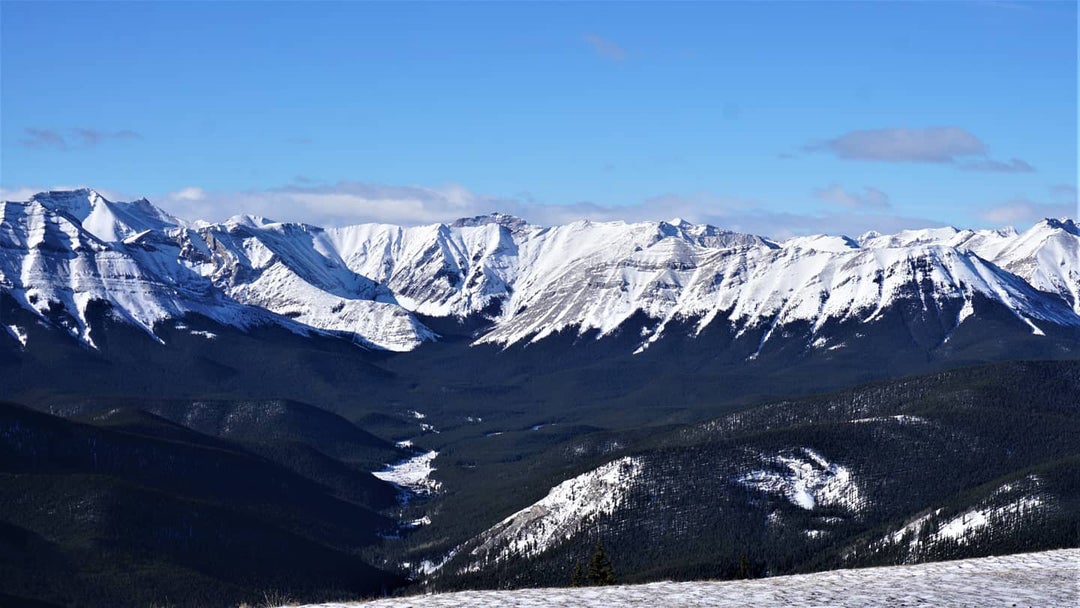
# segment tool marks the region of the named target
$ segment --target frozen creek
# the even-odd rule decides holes
[[[436,492],[439,488],[439,483],[431,478],[431,474],[434,470],[432,463],[439,453],[435,451],[428,451],[417,454],[394,464],[388,465],[385,469],[372,473],[376,477],[393,484],[403,491],[403,502],[407,502],[407,497],[411,494],[421,495]]]

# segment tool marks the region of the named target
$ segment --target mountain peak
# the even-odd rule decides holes
[[[162,229],[182,225],[181,221],[155,206],[144,198],[131,202],[115,202],[111,201],[92,188],[80,188],[71,190],[54,190],[37,193],[30,198],[30,203],[36,203],[48,211],[66,216],[77,223],[85,230],[99,239],[109,242],[120,241],[137,233],[152,229]]]
[[[1073,219],[1066,217],[1060,218],[1046,218],[1039,222],[1036,226],[1045,226],[1048,228],[1059,230],[1063,230],[1074,235],[1080,236],[1080,228]]]
[[[489,214],[457,219],[451,223],[451,227],[477,227],[489,224],[498,224],[506,227],[511,230],[518,230],[528,225],[527,221],[519,217],[498,212],[493,212]]]
[[[228,227],[235,226],[243,226],[253,228],[257,228],[277,223],[273,220],[262,216],[246,214],[239,214],[229,217],[223,224]]]
[[[68,214],[81,221],[90,214],[94,207],[103,203],[108,203],[107,199],[95,190],[88,188],[81,188],[72,190],[53,190],[37,193],[30,198],[30,202],[35,202],[55,212]]]
[[[826,235],[821,235],[815,235],[794,237],[783,242],[783,246],[787,248],[798,248],[816,251],[827,252],[843,252],[862,248],[859,243],[849,237],[841,235],[840,236]]]

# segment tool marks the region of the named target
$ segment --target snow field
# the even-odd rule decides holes
[[[606,587],[527,589],[508,591],[469,591],[352,603],[333,603],[310,605],[304,608],[517,608],[566,607],[597,608],[623,607],[660,608],[780,608],[784,607],[891,608],[926,607],[959,608],[1066,608],[1080,606],[1080,549],[1063,550],[905,566],[844,570],[742,581],[672,582]]]

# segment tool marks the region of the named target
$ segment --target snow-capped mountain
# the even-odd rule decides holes
[[[1058,294],[1070,304],[1075,312],[1080,313],[1080,294],[1077,290],[1080,285],[1080,229],[1074,221],[1067,219],[1045,219],[1020,235],[1012,228],[997,230],[958,230],[954,228],[903,231],[894,235],[885,236],[869,233],[858,240],[862,247],[877,249],[910,247],[914,245],[938,245],[969,251],[1020,277],[1040,291]]]
[[[632,223],[584,221],[544,228],[501,214],[417,227],[370,224],[330,229],[239,215],[221,224],[189,223],[168,214],[144,200],[118,204],[86,189],[38,194],[25,202],[4,202],[0,212],[0,289],[29,311],[67,327],[79,339],[92,345],[86,310],[95,300],[109,304],[113,315],[154,333],[155,324],[195,313],[233,327],[264,323],[345,335],[368,347],[405,352],[439,336],[425,325],[424,318],[484,318],[474,342],[508,345],[538,341],[560,332],[613,334],[632,318],[648,318],[635,348],[642,351],[674,329],[694,335],[719,324],[738,335],[760,331],[762,346],[794,325],[808,327],[810,348],[842,348],[829,328],[846,321],[870,324],[896,308],[908,310],[940,327],[943,338],[986,306],[998,307],[1037,335],[1062,327],[1080,327],[1080,230],[1072,220],[1044,220],[1027,231],[932,229],[862,237],[810,236],[781,241],[681,221]]]
[[[177,221],[144,201],[112,204],[94,191],[42,193],[25,202],[4,202],[0,210],[0,291],[13,297],[20,305],[63,328],[87,344],[93,345],[88,322],[88,309],[95,300],[109,304],[114,315],[152,333],[156,323],[196,312],[222,323],[243,327],[270,319],[262,309],[244,306],[220,293],[209,280],[178,263],[179,248],[170,235],[181,230]]]
[[[244,216],[233,218],[220,225],[204,225],[200,228],[173,232],[168,236],[182,244],[177,263],[210,280],[228,297],[240,303],[262,308],[315,329],[351,334],[365,344],[390,350],[411,350],[423,340],[435,337],[410,312],[397,304],[393,293],[381,284],[348,268],[332,247],[328,247],[322,230],[311,226],[275,223],[264,219]]]

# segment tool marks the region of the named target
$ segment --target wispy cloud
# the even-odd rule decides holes
[[[110,141],[126,141],[143,139],[140,134],[128,129],[112,131],[88,128],[74,128],[61,130],[46,128],[25,128],[23,132],[23,137],[19,140],[21,145],[27,148],[40,149],[66,150],[72,148],[91,148]]]
[[[206,193],[202,188],[196,187],[187,187],[169,194],[169,198],[176,201],[191,202],[196,202],[201,201],[206,198]]]
[[[158,198],[154,201],[181,218],[221,221],[234,214],[258,215],[281,221],[297,221],[326,226],[336,226],[372,222],[413,225],[441,222],[499,211],[519,216],[539,225],[555,225],[581,220],[604,221],[658,221],[678,216],[692,222],[712,224],[727,229],[780,238],[801,234],[821,233],[857,235],[871,229],[887,232],[908,228],[942,226],[942,222],[885,213],[888,203],[886,194],[871,188],[849,195],[864,199],[860,214],[847,210],[817,214],[779,212],[756,200],[703,193],[653,196],[628,205],[602,205],[586,201],[567,204],[547,204],[536,201],[526,194],[514,197],[501,197],[479,194],[459,185],[438,187],[400,186],[351,181],[327,185],[294,184],[278,188],[235,192],[214,192],[191,187]]]
[[[142,139],[141,135],[131,130],[127,129],[115,131],[105,131],[96,129],[78,128],[74,128],[69,131],[73,140],[78,144],[88,147],[93,147],[110,140],[137,140]]]
[[[1068,217],[1077,212],[1076,202],[1065,202],[1045,203],[1033,201],[1025,198],[1015,198],[1000,204],[995,205],[980,213],[980,217],[986,221],[1001,224],[1025,224],[1035,222],[1045,218],[1053,218]]]
[[[1008,161],[1001,161],[989,159],[964,163],[959,166],[960,169],[972,171],[999,172],[1008,173],[1023,173],[1034,172],[1036,169],[1027,162],[1017,158],[1013,158]]]
[[[613,61],[620,62],[626,59],[626,54],[623,48],[611,40],[594,33],[588,33],[583,36],[583,40],[600,56]]]
[[[21,187],[14,188],[0,188],[0,200],[5,201],[24,201],[28,200],[34,195],[44,190],[43,188]]]
[[[496,197],[475,193],[459,185],[439,187],[400,186],[354,181],[343,181],[330,185],[292,185],[276,188],[240,191],[213,191],[192,185],[164,195],[149,197],[154,204],[183,219],[221,221],[238,214],[257,215],[279,221],[302,222],[326,227],[378,222],[409,226],[443,222],[499,211],[515,215],[538,225],[549,226],[583,220],[636,222],[665,220],[679,217],[695,223],[706,223],[726,229],[782,239],[798,235],[821,233],[856,236],[872,229],[885,233],[911,228],[938,227],[944,223],[924,218],[898,215],[871,208],[857,214],[846,210],[816,214],[806,214],[777,211],[757,200],[704,193],[653,196],[627,205],[602,205],[590,202],[548,204],[536,201],[527,193],[512,197]],[[2,200],[27,200],[36,192],[84,187],[66,186],[0,189]],[[124,193],[94,188],[111,200],[122,201],[141,197],[143,193]]]
[[[857,236],[871,230],[889,233],[911,228],[944,227],[942,222],[922,218],[885,213],[883,209],[867,209],[860,214],[847,211],[829,212],[819,214],[778,211],[758,201],[748,199],[720,197],[706,194],[686,195],[671,194],[648,199],[637,205],[598,208],[590,210],[595,215],[589,219],[602,219],[636,221],[665,219],[674,215],[698,223],[705,223],[730,230],[761,235],[777,239],[784,239],[799,235],[816,234],[838,234]]]
[[[813,194],[821,200],[838,206],[856,210],[864,210],[869,209],[882,210],[891,208],[890,197],[884,191],[868,186],[864,187],[862,192],[847,191],[835,183],[825,188],[816,189]]]
[[[414,186],[396,186],[354,181],[342,181],[329,185],[313,185],[309,183],[298,183],[270,189],[225,192],[204,190],[193,186],[165,195],[161,200],[162,204],[182,217],[219,221],[236,214],[257,215],[284,221],[299,221],[317,224],[342,225],[354,223],[379,222],[412,225],[437,222],[470,215],[476,215],[502,209],[512,210],[514,201],[475,194],[460,186],[453,185],[437,188]]]
[[[835,138],[809,143],[801,149],[805,152],[831,154],[841,159],[887,162],[906,162],[952,164],[963,170],[1014,173],[1035,171],[1034,167],[1022,159],[1012,158],[1007,161],[997,160],[989,157],[989,147],[979,138],[961,127],[949,126],[944,127],[910,128],[892,128],[850,131]]]
[[[67,143],[64,137],[58,131],[50,129],[26,128],[23,132],[23,137],[19,140],[21,145],[28,148],[46,148],[67,149]]]

